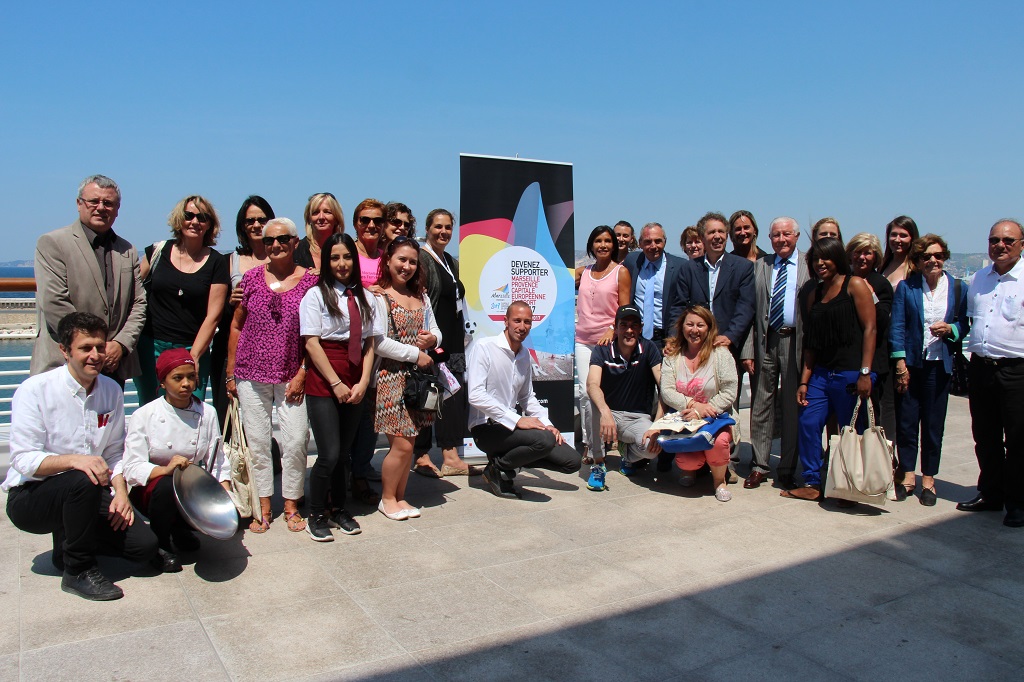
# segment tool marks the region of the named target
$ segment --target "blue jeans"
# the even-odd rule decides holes
[[[809,486],[820,486],[823,460],[822,433],[830,415],[834,414],[840,427],[848,425],[858,400],[856,392],[851,393],[847,388],[856,383],[860,376],[859,371],[832,371],[816,366],[808,383],[806,395],[807,405],[801,407],[799,418],[799,454],[803,472],[804,483]],[[857,426],[858,432],[863,431],[867,421],[866,405],[860,412]],[[872,372],[870,376],[873,384],[878,376]]]

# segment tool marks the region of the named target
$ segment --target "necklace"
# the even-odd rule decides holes
[[[203,261],[202,257],[198,262],[183,245],[178,245],[175,249],[178,259],[178,263],[175,267],[184,275],[194,274],[202,265]],[[181,298],[184,294],[183,289],[179,288],[177,294]],[[186,255],[188,256],[189,269],[185,269]]]

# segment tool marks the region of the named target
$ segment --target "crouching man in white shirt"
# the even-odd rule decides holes
[[[0,489],[8,493],[6,510],[13,524],[24,532],[53,535],[53,565],[64,573],[60,589],[87,599],[101,601],[119,599],[124,593],[98,570],[95,557],[99,552],[141,562],[151,561],[157,551],[157,539],[149,527],[135,518],[122,470],[125,433],[123,391],[115,381],[100,374],[105,362],[107,324],[91,313],[74,312],[62,318],[57,329],[59,344],[67,365],[25,379],[13,397],[10,442],[11,467]]]
[[[488,462],[483,475],[495,495],[502,497],[522,497],[513,482],[519,467],[542,467],[565,473],[576,473],[581,467],[581,457],[564,439],[548,419],[546,410],[538,402],[532,388],[532,369],[529,353],[522,345],[531,330],[533,319],[532,310],[526,302],[516,301],[509,305],[505,318],[505,329],[501,335],[480,339],[470,346],[468,361],[468,398],[470,406],[469,427],[478,447],[488,455]],[[515,409],[518,404],[522,410],[522,415]]]

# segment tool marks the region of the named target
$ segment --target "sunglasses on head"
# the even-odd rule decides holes
[[[283,234],[275,237],[271,236],[264,236],[260,239],[265,246],[271,246],[275,241],[281,245],[287,245],[293,238],[293,236],[288,234]]]
[[[188,211],[183,211],[183,217],[186,223],[195,219],[202,223],[210,223],[213,217],[208,213],[202,212],[196,213]]]
[[[358,217],[358,222],[360,226],[366,227],[372,224],[379,226],[383,226],[386,220],[382,217],[371,217],[362,215]]]
[[[388,246],[388,252],[393,253],[399,246],[406,245],[410,246],[418,251],[420,247],[418,242],[416,240],[406,236],[399,236],[390,242]]]
[[[332,193],[328,192],[322,192],[318,193],[314,193],[308,197],[307,202],[312,200],[314,197],[321,196],[328,197],[337,201],[336,197]]]

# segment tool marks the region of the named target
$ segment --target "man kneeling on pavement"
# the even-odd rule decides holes
[[[538,401],[532,389],[532,366],[528,350],[523,344],[530,332],[533,321],[532,307],[522,301],[515,301],[508,306],[505,317],[505,328],[502,334],[477,340],[470,346],[467,365],[467,395],[470,407],[469,427],[476,444],[489,457],[483,475],[495,496],[514,498],[522,496],[514,485],[517,469],[524,467],[542,467],[565,473],[575,473],[581,468],[581,457],[565,440],[548,419],[547,411]],[[521,406],[522,414],[516,411],[516,405]]]
[[[98,552],[140,562],[152,561],[158,550],[157,538],[146,524],[136,519],[122,471],[125,436],[124,400],[121,387],[112,379],[101,374],[105,361],[108,329],[104,321],[91,313],[75,312],[62,317],[57,329],[60,350],[66,360],[66,365],[27,378],[13,396],[10,438],[10,469],[0,489],[8,493],[6,512],[14,525],[25,532],[53,535],[52,565],[63,572],[61,590],[87,599],[100,601],[120,599],[124,593],[97,569],[96,558]]]
[[[592,354],[589,373],[586,379],[587,392],[595,408],[600,414],[601,443],[609,444],[617,441],[626,445],[620,464],[620,472],[629,477],[662,451],[657,439],[658,431],[651,428],[652,422],[650,415],[651,399],[660,385],[662,354],[655,343],[641,337],[642,321],[640,309],[636,305],[629,304],[620,307],[616,313],[615,334],[610,344],[597,346]],[[590,490],[599,491],[606,489],[605,480],[606,471],[604,447],[599,444],[593,452],[594,461],[587,486]],[[659,399],[655,418],[661,418],[663,408]]]

